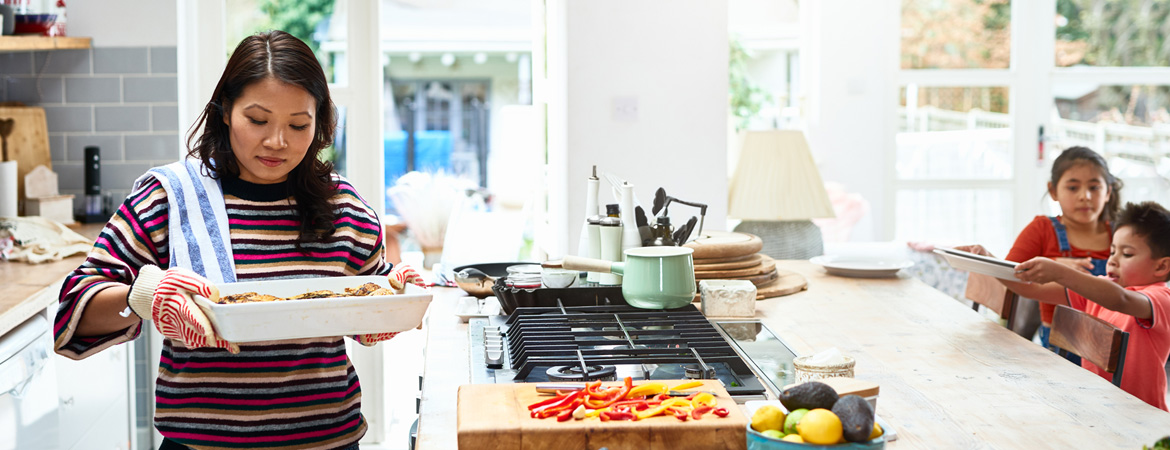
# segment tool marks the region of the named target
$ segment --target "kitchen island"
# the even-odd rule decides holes
[[[756,317],[788,343],[797,353],[810,354],[833,346],[856,358],[855,377],[880,384],[878,414],[895,429],[899,437],[888,445],[897,448],[1141,448],[1170,433],[1170,414],[1144,403],[1101,378],[1020,337],[942,293],[908,276],[884,279],[843,278],[826,274],[821,267],[805,261],[777,261],[777,268],[798,272],[808,278],[809,288],[805,292],[758,302]],[[427,333],[417,449],[456,449],[456,402],[458,385],[470,383],[468,326],[453,314],[462,290],[438,288],[424,328]]]

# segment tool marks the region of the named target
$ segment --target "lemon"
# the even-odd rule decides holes
[[[752,429],[761,433],[767,430],[782,430],[785,420],[785,414],[781,409],[773,405],[766,405],[757,409],[752,415],[751,424]]]
[[[788,434],[781,439],[785,441],[797,443],[804,443],[804,441],[799,434]]]
[[[783,431],[788,434],[793,434],[797,433],[796,426],[801,419],[809,410],[802,408],[800,409],[796,409],[790,412],[785,419]]]
[[[868,439],[871,440],[875,439],[883,434],[883,430],[879,424],[875,422],[874,425],[873,430],[870,435]]]
[[[778,430],[769,429],[760,433],[764,436],[773,439],[781,439],[784,437],[784,433]]]
[[[803,416],[796,426],[797,431],[803,440],[807,443],[822,445],[837,444],[843,437],[843,429],[842,424],[839,418],[829,410],[819,408],[811,410]]]

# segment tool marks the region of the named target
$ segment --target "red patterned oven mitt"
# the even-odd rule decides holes
[[[404,294],[407,283],[422,287],[426,286],[425,282],[422,278],[411,266],[404,264],[399,264],[393,268],[392,272],[388,275],[388,279],[390,286],[398,295]],[[372,346],[378,342],[387,340],[392,338],[398,334],[398,332],[392,332],[388,333],[378,333],[361,335],[354,338],[364,346]]]
[[[219,338],[206,316],[195,303],[193,299],[196,294],[215,302],[220,297],[216,287],[203,277],[187,269],[176,267],[170,268],[164,271],[156,266],[151,265],[141,268],[131,289],[128,299],[129,306],[140,318],[153,320],[157,330],[167,338],[181,343],[188,348],[212,347],[226,349],[233,353],[238,353],[239,349],[237,345]]]

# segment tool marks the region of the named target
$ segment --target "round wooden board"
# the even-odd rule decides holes
[[[802,291],[807,289],[808,284],[804,276],[799,273],[778,269],[778,279],[764,285],[757,286],[757,300],[787,295]]]
[[[765,255],[761,255],[761,262],[757,265],[740,269],[709,271],[700,271],[696,270],[695,275],[696,279],[732,279],[760,275],[768,273],[775,269],[775,263],[773,259]]]
[[[696,265],[706,265],[726,263],[742,261],[756,258],[756,254],[748,254],[746,255],[736,256],[721,258],[693,258],[693,263]]]
[[[756,254],[748,255],[746,258],[736,261],[717,263],[701,263],[696,260],[694,264],[694,271],[699,272],[737,269],[751,267],[760,264],[762,260],[762,255]]]
[[[771,274],[763,275],[766,277],[776,276],[772,280],[756,285],[757,291],[756,299],[760,300],[792,294],[807,289],[807,281],[801,274],[781,269],[776,269]],[[696,293],[694,300],[696,302],[701,301],[701,293]]]
[[[724,258],[749,255],[759,252],[763,246],[763,242],[759,237],[750,234],[721,231],[706,231],[703,236],[684,245],[694,249],[693,258],[698,259],[705,259]]]

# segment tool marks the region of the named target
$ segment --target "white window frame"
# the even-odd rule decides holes
[[[344,63],[347,67],[348,84],[329,84],[330,92],[336,107],[346,107],[346,177],[379,214],[385,201],[383,173],[384,163],[381,154],[383,134],[382,63],[382,44],[379,35],[380,1],[352,0],[335,0],[344,3],[347,31]],[[211,96],[226,63],[226,55],[238,43],[225,41],[226,0],[177,0],[178,39],[177,43],[180,129],[185,130],[192,125]],[[367,433],[361,442],[363,447],[385,441],[384,378],[382,345],[367,348],[359,345],[348,345],[350,358],[363,382],[363,412],[369,425]],[[157,339],[152,351],[156,368],[161,350],[161,339]],[[180,148],[186,149],[184,131]],[[155,430],[156,446],[162,441]]]
[[[1009,69],[896,69],[894,99],[898,90],[912,84],[922,87],[953,87],[1000,86],[1009,88],[1009,109],[1013,138],[1013,178],[1001,181],[899,180],[895,168],[896,158],[888,158],[887,174],[894,188],[887,193],[886,204],[893,205],[890,211],[896,211],[896,193],[905,189],[995,188],[1012,189],[1014,202],[1012,221],[1015,230],[1022,229],[1035,215],[1048,213],[1038,209],[1035,199],[1046,189],[1049,167],[1038,156],[1039,126],[1052,130],[1050,113],[1053,101],[1052,88],[1056,83],[1089,82],[1104,85],[1170,85],[1170,67],[1055,67],[1055,43],[1056,25],[1052,19],[1056,10],[1056,0],[1014,0],[1011,5],[1011,55]],[[895,136],[897,130],[892,127],[885,138],[888,154],[896,155]],[[884,228],[894,233],[896,220],[895,213],[885,214]],[[898,101],[889,103],[889,117],[898,117]],[[900,33],[901,8],[892,34]],[[900,37],[896,56],[900,58]],[[1051,151],[1051,144],[1045,149]]]

